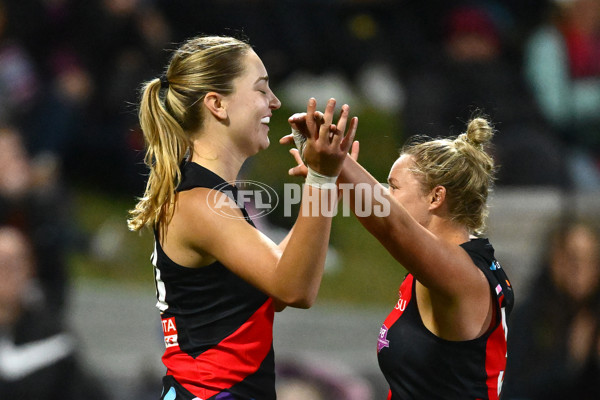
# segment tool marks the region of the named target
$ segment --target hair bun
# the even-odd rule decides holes
[[[468,123],[467,130],[465,134],[461,134],[460,137],[467,142],[475,146],[482,146],[491,141],[494,133],[493,129],[489,122],[484,118],[478,117],[473,119]]]

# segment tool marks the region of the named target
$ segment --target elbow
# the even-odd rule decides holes
[[[312,307],[314,303],[315,299],[310,299],[306,298],[308,299],[301,299],[297,301],[290,305],[292,307],[302,309],[308,309]]]
[[[304,293],[300,294],[292,294],[284,296],[278,298],[278,303],[290,307],[302,309],[308,309],[312,307],[316,300],[316,293],[315,295]]]
[[[311,302],[301,301],[303,302],[297,302],[291,303],[287,306],[299,309],[307,309],[311,308],[313,303]]]

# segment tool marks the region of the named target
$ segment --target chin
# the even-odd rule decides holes
[[[270,145],[270,141],[268,137],[267,137],[265,141],[260,144],[260,147],[258,151],[267,149]]]
[[[249,157],[253,156],[262,151],[268,148],[270,144],[270,141],[268,140],[263,142],[262,142],[257,145],[253,146],[253,151],[246,155]]]

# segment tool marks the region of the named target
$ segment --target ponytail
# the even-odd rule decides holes
[[[181,179],[181,172],[179,167],[186,153],[191,147],[191,143],[181,126],[169,112],[160,99],[161,85],[161,79],[155,79],[146,83],[143,88],[139,112],[139,118],[147,149],[145,157],[145,164],[149,167],[150,171],[144,195],[130,213],[131,217],[128,221],[129,230],[136,231],[147,225],[155,229],[164,216],[172,215],[174,201],[175,190]]]
[[[206,93],[213,91],[226,95],[233,92],[233,80],[244,72],[243,56],[252,49],[248,43],[231,37],[207,36],[188,39],[173,54],[165,74],[144,84],[139,109],[139,122],[144,135],[146,147],[145,163],[150,170],[144,196],[139,199],[127,222],[130,230],[137,231],[146,226],[157,230],[159,224],[172,215],[174,209],[175,191],[181,180],[180,165],[193,146],[191,136],[200,132],[203,124],[202,102]]]

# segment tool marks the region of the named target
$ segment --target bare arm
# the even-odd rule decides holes
[[[484,275],[474,264],[466,252],[459,245],[463,240],[462,233],[450,241],[448,235],[437,236],[416,221],[403,206],[390,193],[386,188],[382,185],[351,157],[347,157],[344,162],[344,167],[338,179],[340,190],[350,197],[349,204],[362,225],[381,242],[391,255],[417,278],[417,295],[424,324],[434,333],[449,340],[464,340],[476,338],[488,329],[493,310],[490,290]],[[291,151],[299,165],[290,170],[290,174],[302,174],[305,169],[296,153]],[[356,192],[358,184],[371,190],[361,190],[360,198],[363,203],[358,210],[356,203]],[[295,121],[305,134],[308,127],[302,125],[304,120],[309,118],[301,116]],[[279,142],[286,143],[291,141],[286,137]]]
[[[362,192],[370,198],[362,198],[363,202],[372,208],[357,216],[362,225],[386,247],[390,254],[418,279],[425,286],[433,289],[439,293],[451,297],[464,294],[465,280],[468,284],[471,280],[475,286],[480,287],[482,277],[465,251],[456,245],[442,240],[414,220],[402,205],[391,196],[388,190],[357,162],[358,144],[356,141],[351,156],[346,158],[338,180],[342,192],[350,197],[349,204],[355,213],[355,189],[357,184],[366,185],[372,190]],[[315,129],[323,119],[317,111],[311,119],[311,113],[294,115],[290,120],[307,136],[311,129]],[[306,169],[296,149],[291,151],[298,165],[288,171],[292,175],[306,175]],[[279,141],[283,144],[293,143],[291,136],[286,136]],[[444,260],[445,269],[439,271],[440,260]]]
[[[362,216],[357,216],[363,226],[384,245],[388,252],[421,282],[424,286],[451,297],[460,296],[471,281],[477,287],[481,282],[481,275],[466,252],[454,243],[450,243],[438,237],[417,222],[396,199],[392,197],[387,189],[382,185],[367,171],[354,160],[349,157],[345,160],[343,169],[339,179],[341,183],[350,183],[352,188],[359,183],[368,184],[373,190],[364,192],[370,196],[371,211]],[[355,201],[355,190],[349,190],[351,207],[354,211]],[[385,207],[389,207],[389,211],[385,214],[380,211]]]
[[[310,307],[316,297],[322,276],[332,217],[321,215],[321,190],[305,185],[299,216],[285,249],[281,249],[267,237],[244,220],[240,210],[233,204],[229,207],[223,205],[229,200],[218,196],[226,196],[208,189],[193,189],[180,198],[180,214],[172,221],[172,226],[182,220],[186,225],[185,238],[191,246],[217,260],[245,280],[283,304],[303,308]],[[212,208],[218,204],[220,208],[217,214]]]
[[[210,189],[199,188],[180,193],[176,213],[168,228],[179,236],[177,243],[183,243],[194,250],[193,254],[203,254],[206,260],[218,260],[235,273],[275,299],[277,309],[287,305],[304,308],[310,307],[316,298],[321,281],[330,232],[332,213],[325,212],[335,205],[335,190],[305,185],[299,215],[293,229],[280,247],[241,218],[241,211],[232,203],[228,206],[228,199]],[[344,106],[336,128],[333,132],[325,127],[308,138],[306,149],[306,159],[313,169],[325,176],[338,176],[356,131],[356,124],[350,123],[346,132],[349,107]],[[332,99],[327,104],[324,117],[331,124],[336,101]],[[312,112],[316,109],[316,102],[311,99],[306,110]],[[218,204],[220,213],[213,212]]]

